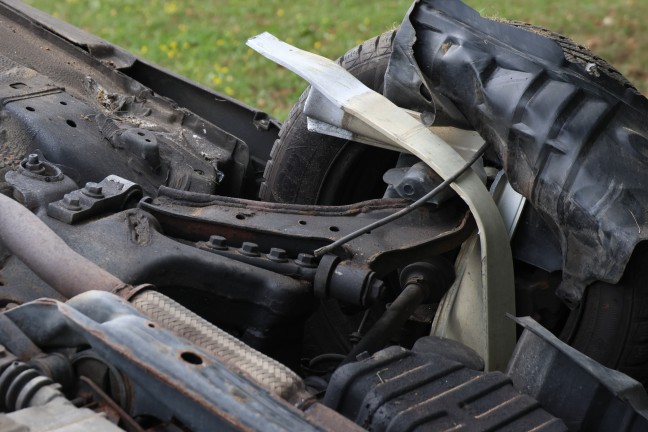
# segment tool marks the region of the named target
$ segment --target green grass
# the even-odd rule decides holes
[[[411,4],[411,0],[330,0],[289,2],[276,0],[111,0],[28,0],[30,4],[112,42],[165,67],[284,119],[306,84],[288,71],[275,65],[246,47],[245,42],[249,37],[264,31],[269,31],[287,42],[330,58],[336,58],[359,43],[398,25]],[[648,93],[648,42],[644,37],[645,19],[648,15],[648,2],[643,0],[589,0],[580,2],[545,0],[468,0],[469,4],[485,16],[498,16],[530,22],[562,33],[589,47],[612,63],[644,92]]]

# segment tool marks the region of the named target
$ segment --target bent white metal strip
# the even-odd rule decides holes
[[[369,89],[339,65],[327,59],[298,49],[279,40],[267,32],[249,40],[247,44],[261,54],[295,72],[307,81],[330,102],[341,109],[339,126],[356,134],[373,138],[404,149],[422,159],[443,178],[448,178],[465,164],[464,159],[449,145],[414,118],[382,96]],[[484,358],[488,370],[501,370],[505,368],[515,343],[514,323],[507,319],[505,314],[514,312],[514,288],[511,252],[506,228],[491,196],[479,178],[472,170],[468,170],[451,186],[470,207],[479,228],[481,257],[481,278],[474,274],[475,285],[463,287],[472,303],[461,305],[456,302],[440,310],[444,316],[438,318],[445,323],[446,336],[460,341],[476,349]],[[458,274],[458,279],[465,279],[467,275]],[[469,241],[463,248],[470,247]]]

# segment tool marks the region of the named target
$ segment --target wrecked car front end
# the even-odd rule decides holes
[[[429,0],[414,3],[399,30],[380,36],[360,66],[349,56],[337,64],[289,46],[268,34],[251,38],[248,45],[307,79],[312,86],[283,127],[268,115],[167,72],[108,43],[12,0],[0,3],[0,85],[1,112],[0,279],[0,425],[9,430],[456,430],[642,430],[648,422],[641,338],[644,215],[641,117],[648,111],[646,99],[612,69],[574,57],[570,41],[518,23],[487,20],[462,3]],[[601,353],[601,341],[616,342],[612,360]],[[602,163],[611,148],[623,155],[617,165]],[[516,342],[516,322],[523,330]]]

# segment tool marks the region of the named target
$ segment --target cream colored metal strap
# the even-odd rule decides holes
[[[366,87],[340,66],[330,60],[298,49],[280,41],[268,33],[249,39],[248,45],[263,55],[293,71],[306,80],[334,106],[339,108],[339,112],[332,112],[332,117],[337,118],[336,125],[357,134],[401,148],[417,156],[445,179],[461,168],[466,162],[454,149],[414,118],[382,96]],[[501,370],[505,368],[515,343],[514,323],[506,318],[506,313],[514,313],[514,288],[511,253],[506,229],[496,205],[485,186],[473,171],[469,170],[450,186],[469,205],[478,225],[481,250],[481,275],[472,275],[476,282],[474,286],[466,286],[461,289],[475,290],[469,315],[447,312],[447,307],[439,311],[445,315],[438,320],[450,321],[445,327],[453,331],[446,335],[469,345],[483,356],[488,370]]]

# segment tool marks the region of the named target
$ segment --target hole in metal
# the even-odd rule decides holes
[[[194,353],[189,351],[184,351],[186,352],[182,352],[180,356],[182,360],[183,360],[188,363],[195,365],[199,365],[203,363],[203,362],[202,358],[198,355]]]

